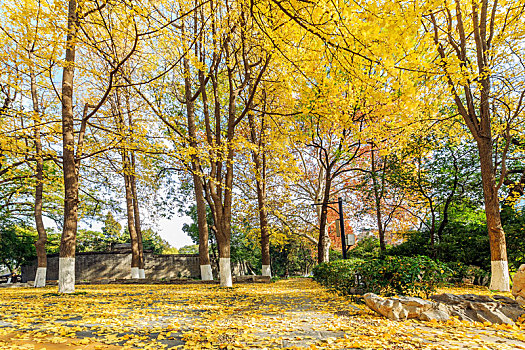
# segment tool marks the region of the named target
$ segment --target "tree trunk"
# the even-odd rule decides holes
[[[329,166],[326,170],[325,179],[325,185],[324,192],[322,200],[320,220],[319,227],[320,227],[318,245],[318,263],[329,262],[329,255],[330,239],[327,233],[326,225],[327,219],[328,203],[330,198],[331,182],[331,169]]]
[[[263,140],[264,126],[259,137],[259,141],[257,141],[256,129],[254,119],[252,113],[248,113],[248,117],[251,134],[252,143],[258,143],[258,151],[251,151],[255,166],[255,176],[257,193],[258,207],[260,225],[261,239],[260,237],[261,246],[262,268],[262,275],[271,277],[270,254],[270,237],[268,227],[268,217],[266,207],[266,180],[265,157],[263,146],[264,145]],[[264,116],[262,122],[264,124]]]
[[[216,230],[216,235],[219,254],[219,263],[220,287],[232,287],[231,263],[230,259],[231,231],[231,215],[232,195],[231,191],[233,178],[233,166],[234,150],[230,140],[228,144],[228,155],[226,161],[226,173],[224,185],[217,186],[211,180],[208,182],[212,198],[214,218]],[[220,196],[222,186],[224,186],[223,198]]]
[[[136,187],[135,164],[135,156],[133,151],[131,151],[131,167],[132,172],[130,176],[132,194],[133,202],[133,208],[135,228],[137,236],[138,245],[139,253],[139,278],[144,280],[145,276],[145,266],[143,246],[143,241],[141,228],[137,189]],[[131,117],[130,119],[130,128],[131,126]],[[128,113],[130,113],[129,108],[128,109]]]
[[[35,174],[36,178],[35,199],[34,215],[38,238],[35,245],[37,256],[37,270],[34,283],[34,287],[45,287],[47,270],[47,257],[46,250],[47,234],[44,227],[42,215],[43,201],[43,162],[42,147],[40,127],[41,117],[36,85],[36,78],[32,66],[30,66],[30,75],[31,93],[34,115],[34,127],[36,171]],[[31,61],[32,57],[32,53],[30,51],[29,60]]]
[[[472,20],[473,35],[475,46],[477,68],[479,75],[475,82],[475,91],[471,81],[464,82],[457,86],[445,68],[445,73],[458,110],[476,141],[480,158],[480,163],[486,216],[491,254],[491,278],[490,289],[509,292],[509,277],[505,237],[501,222],[498,193],[499,185],[496,185],[493,158],[493,141],[491,125],[491,105],[494,98],[491,94],[491,78],[496,74],[491,66],[490,54],[492,50],[492,34],[495,29],[491,20],[487,21],[487,13],[496,13],[498,4],[494,2],[492,10],[490,10],[488,0],[482,0],[481,5],[481,17],[479,14],[480,4],[472,1],[472,12],[470,16]],[[466,32],[459,0],[456,0],[456,16],[458,20],[454,29],[459,34],[460,40],[459,45],[461,49],[453,51],[460,62],[465,62],[467,58],[467,38],[471,34]],[[443,62],[450,56],[439,40],[439,32],[435,14],[430,14],[434,29],[434,40],[438,52]],[[501,176],[505,177],[505,171],[502,171]],[[447,21],[453,16],[449,13]],[[460,87],[464,91],[459,91],[456,87]],[[502,165],[506,158],[502,158]],[[488,38],[486,33],[490,33]]]
[[[207,222],[207,218],[206,205],[202,181],[200,177],[194,173],[193,176],[197,209],[197,220],[199,235],[199,260],[201,276],[201,280],[213,280],[213,275],[209,255],[209,230]]]
[[[130,162],[127,151],[126,149],[122,149],[121,153],[123,168],[123,174],[125,186],[125,192],[127,216],[128,229],[130,234],[132,255],[131,262],[131,278],[136,279],[140,278],[139,272],[140,266],[140,258],[138,237],[135,225],[133,198],[133,194],[131,182]]]
[[[262,268],[262,275],[271,277],[270,256],[270,237],[268,227],[268,220],[265,202],[265,184],[261,180],[257,180],[257,192],[258,202],[259,216],[261,235],[261,246]]]
[[[480,157],[480,162],[484,196],[485,210],[490,244],[491,258],[491,280],[489,288],[493,290],[506,291],[510,290],[509,284],[510,280],[508,269],[505,235],[502,227],[500,214],[499,201],[494,174],[494,170],[492,152],[492,145],[491,138],[479,138],[477,143]]]
[[[209,257],[209,238],[206,207],[204,192],[204,188],[200,173],[200,159],[192,152],[191,163],[192,175],[194,186],[197,209],[197,221],[199,236],[199,261],[202,280],[213,280],[213,275]],[[197,150],[197,139],[195,117],[195,106],[192,97],[192,90],[190,77],[189,58],[186,56],[183,61],[185,72],[185,101],[187,117],[189,142],[192,149]]]
[[[43,199],[43,167],[42,148],[40,136],[40,128],[35,126],[35,137],[36,159],[36,179],[37,183],[35,193],[35,203],[34,214],[36,227],[38,234],[38,239],[35,243],[35,245],[37,256],[37,262],[38,266],[35,278],[34,287],[45,287],[47,270],[47,257],[46,250],[47,234],[44,227],[42,215]]]
[[[74,120],[73,109],[73,86],[75,55],[75,45],[77,30],[77,2],[74,0],[69,0],[68,14],[65,63],[63,70],[62,85],[62,123],[63,145],[63,165],[64,187],[65,194],[64,203],[64,219],[63,230],[61,238],[59,258],[59,272],[58,293],[73,293],[75,289],[75,262],[76,236],[78,220],[78,171],[75,160]]]
[[[374,154],[375,154],[374,146],[372,143],[371,158],[372,173],[373,190],[375,202],[376,216],[380,246],[381,253],[386,251],[385,235],[385,231],[383,227],[382,219],[381,206],[381,197],[379,191],[379,185],[378,185],[376,169],[375,164],[375,158]]]
[[[232,281],[231,266],[230,255],[231,233],[230,221],[226,222],[226,218],[220,224],[215,226],[219,229],[217,229],[217,241],[219,252],[219,263],[220,285],[222,287],[232,287]]]

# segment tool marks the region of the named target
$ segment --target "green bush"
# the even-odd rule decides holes
[[[426,296],[435,291],[437,287],[445,282],[452,272],[445,264],[431,259],[425,256],[404,257],[386,256],[387,257],[365,261],[360,259],[340,260],[318,265],[314,270],[314,280],[333,291],[346,295],[351,295],[366,292],[371,292],[387,296],[396,295]]]
[[[356,245],[352,249],[347,252],[347,258],[359,258],[367,260],[370,259],[379,258],[381,254],[380,247],[379,238],[372,236],[368,236],[358,240]]]
[[[346,260],[336,260],[329,263],[322,263],[314,267],[313,272],[314,280],[324,286],[333,291],[346,295],[356,294],[355,290],[358,286],[355,280],[356,278],[357,267],[362,265],[365,261],[361,259],[348,259]]]
[[[469,283],[477,285],[487,285],[490,277],[490,273],[481,268],[477,266],[471,265],[466,265],[460,262],[455,261],[451,262],[446,263],[450,270],[451,274],[449,278],[449,282],[456,283]]]

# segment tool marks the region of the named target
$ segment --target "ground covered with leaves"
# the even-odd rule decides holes
[[[214,285],[193,284],[177,285],[104,285],[78,286],[75,295],[57,295],[55,286],[43,289],[19,288],[0,289],[0,349],[120,349],[124,348],[157,349],[183,348],[190,349],[270,349],[277,348],[302,349],[525,349],[525,325],[524,320],[513,326],[462,322],[454,319],[445,323],[410,321],[396,322],[380,317],[361,304],[328,292],[310,279],[291,279],[269,284],[239,284],[230,289],[224,289]],[[483,289],[447,289],[439,292],[487,294],[491,292]]]

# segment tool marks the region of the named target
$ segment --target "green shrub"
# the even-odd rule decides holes
[[[456,261],[454,262],[448,262],[446,263],[449,268],[451,272],[449,279],[449,282],[456,283],[470,283],[478,285],[487,285],[488,281],[489,281],[490,273],[481,268],[477,266],[471,265],[466,265],[460,262]]]
[[[340,260],[318,265],[314,270],[314,280],[331,290],[344,295],[352,295],[357,293],[370,292],[387,296],[398,295],[427,296],[436,290],[437,286],[445,282],[452,272],[445,264],[431,259],[425,256],[404,257],[388,256],[383,258],[365,261],[360,259]]]
[[[379,239],[374,236],[368,236],[358,240],[356,244],[352,249],[347,252],[347,258],[358,258],[367,260],[370,259],[379,258],[381,254],[380,247]]]
[[[358,285],[355,280],[356,278],[357,267],[364,263],[364,260],[360,259],[348,259],[346,260],[336,260],[329,263],[322,263],[313,268],[313,272],[314,280],[324,286],[333,291],[346,295],[356,294],[354,290]]]

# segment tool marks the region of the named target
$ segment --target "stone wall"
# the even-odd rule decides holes
[[[75,271],[76,281],[89,281],[99,279],[131,278],[131,273],[130,269],[131,263],[131,252],[111,251],[113,252],[95,252],[77,253],[75,261]],[[146,278],[158,279],[179,278],[200,278],[200,273],[199,260],[198,255],[190,254],[164,255],[157,255],[152,253],[144,252],[145,268],[145,274]],[[48,255],[47,280],[58,280],[58,254]],[[22,281],[25,282],[34,280],[37,267],[37,263],[35,259],[31,264],[22,266]]]

